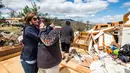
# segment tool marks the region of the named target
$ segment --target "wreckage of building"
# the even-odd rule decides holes
[[[129,58],[130,54],[127,52],[130,52],[130,38],[129,40],[130,34],[130,13],[124,14],[123,21],[118,22],[114,22],[106,24],[99,24],[95,25],[92,29],[88,31],[80,32],[78,31],[74,33],[75,37],[70,49],[70,50],[71,57],[68,58],[62,61],[60,65],[60,73],[100,73],[130,73],[130,66],[129,62],[130,62]],[[21,51],[23,46],[17,45],[13,46],[10,46],[0,47],[0,62],[1,60],[0,67],[0,73],[23,73],[23,71],[21,68],[21,66],[18,61],[19,61],[20,50]],[[18,67],[15,67],[16,64],[18,64]],[[14,67],[15,68],[11,69],[12,65]],[[75,50],[75,52],[71,52],[73,50]],[[9,59],[10,57],[14,57],[10,59]],[[18,70],[18,71],[16,70],[17,68]],[[125,53],[124,51],[125,48]],[[13,69],[16,68],[15,70]],[[15,64],[13,65],[11,64]],[[67,71],[66,69],[67,67]],[[13,62],[14,61],[16,62]]]

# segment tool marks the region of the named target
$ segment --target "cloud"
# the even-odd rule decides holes
[[[119,2],[119,0],[84,0],[82,1],[87,2],[98,1],[105,1],[115,3]]]
[[[74,0],[74,3],[70,2],[68,2],[65,0],[52,0],[54,1],[50,0],[41,0],[40,2],[36,2],[38,6],[39,5],[41,8],[41,12],[49,12],[47,13],[52,12],[65,14],[66,12],[67,14],[70,13],[76,13],[80,14],[78,13],[87,14],[94,13],[102,10],[107,8],[108,4],[106,1],[98,0],[94,0],[90,2],[84,3],[83,4],[82,0]],[[21,9],[26,5],[32,6],[31,5],[31,1],[29,0],[21,0],[23,1],[19,0],[2,0],[2,1],[5,5],[6,6],[7,6],[16,10],[20,10]]]
[[[81,3],[83,1],[81,0],[74,0],[75,3]]]
[[[89,16],[93,17],[96,15],[93,14]]]
[[[108,0],[108,2],[111,2],[116,3],[120,1],[118,0]]]
[[[6,14],[12,11],[8,9],[1,8],[0,11],[1,13]]]
[[[66,17],[71,18],[83,18],[88,17],[88,15],[80,14],[69,14],[65,15],[65,18],[68,18]]]
[[[130,2],[127,2],[123,3],[122,7],[129,7],[130,6]]]
[[[74,3],[70,2],[58,3],[48,4],[50,3],[43,3],[41,6],[41,11],[46,12],[60,13],[65,14],[74,14],[72,13],[76,14],[74,13],[80,14],[78,13],[85,14],[89,14],[97,12],[103,10],[107,8],[108,4],[106,1],[94,1],[90,3]]]
[[[27,6],[31,6],[31,1],[27,0],[21,0],[23,1],[17,0],[2,0],[2,3],[7,7],[11,8],[15,10],[21,10],[25,7],[23,6],[29,5]]]
[[[128,8],[128,11],[130,11],[130,8]]]
[[[107,17],[103,17],[99,19],[100,18],[94,19],[94,18],[96,15],[96,13],[101,11],[107,9],[108,6],[110,2],[111,2],[115,3],[119,1],[120,0],[83,0],[85,1],[81,0],[74,0],[74,2],[72,2],[64,0],[41,0],[37,1],[35,0],[36,3],[39,7],[40,5],[40,11],[44,13],[48,13],[51,15],[49,15],[50,17],[65,18],[71,18],[75,20],[86,20],[90,17],[93,18],[94,23],[95,22],[100,22],[102,21],[103,23],[107,21],[117,20],[115,19],[119,20],[120,19],[116,18],[118,16],[112,17],[113,16]],[[9,7],[17,11],[17,12],[23,9],[25,5],[31,6],[31,2],[35,1],[33,0],[34,1],[30,0],[21,0],[23,1],[19,0],[3,0],[1,1],[5,4],[4,5]]]
[[[117,15],[113,16],[109,15],[105,16],[99,18],[101,19],[97,18],[94,18],[89,21],[92,23],[102,23],[115,22],[122,21],[123,19],[123,14],[121,15]]]

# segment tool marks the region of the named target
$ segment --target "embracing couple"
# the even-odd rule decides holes
[[[62,59],[61,53],[59,45],[59,30],[57,30],[54,28],[54,24],[49,25],[48,20],[44,18],[40,18],[35,14],[37,13],[29,13],[25,18],[25,22],[26,22],[24,27],[23,34],[23,38],[22,42],[24,47],[23,48],[20,59],[21,61],[21,63],[25,73],[38,73],[38,69],[40,73],[59,73],[59,65]]]

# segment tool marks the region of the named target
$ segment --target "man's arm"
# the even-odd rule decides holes
[[[43,31],[42,32],[40,36],[40,38],[44,45],[46,45],[46,46],[51,46],[56,43],[59,38],[58,32],[56,30],[53,30],[49,27],[49,28]],[[52,30],[52,31],[51,30]]]
[[[71,33],[71,42],[73,42],[74,38],[74,33],[72,28]]]
[[[52,30],[54,29],[50,26],[47,27],[43,28],[40,29],[39,37],[41,37],[41,35],[46,35]]]

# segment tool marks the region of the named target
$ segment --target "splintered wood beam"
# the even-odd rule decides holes
[[[130,24],[125,24],[124,27],[130,27]]]
[[[129,12],[123,16],[123,23],[125,23],[129,20],[128,16],[130,15],[130,12]]]
[[[80,36],[86,36],[90,33],[87,32],[80,32]]]
[[[70,46],[75,47],[87,50],[88,49],[88,45],[86,44],[80,44],[74,43]]]
[[[101,30],[99,30],[95,31],[89,32],[80,32],[80,34],[85,35],[91,34],[92,33],[94,35],[98,34]],[[108,32],[113,31],[118,29],[119,28],[111,27],[107,27],[109,28],[102,29],[103,32]]]

